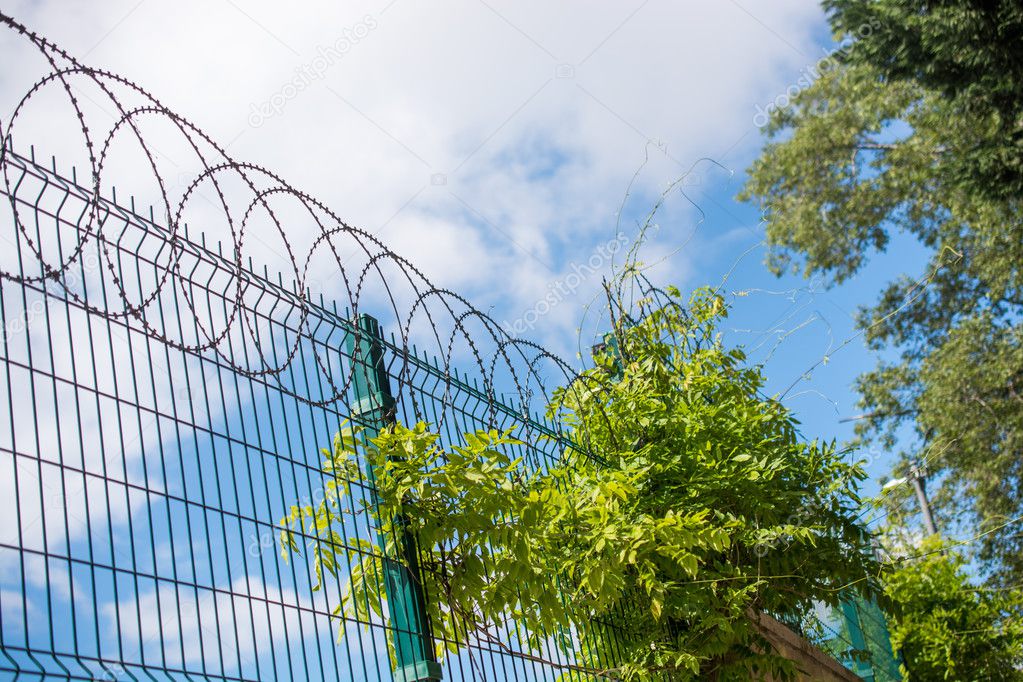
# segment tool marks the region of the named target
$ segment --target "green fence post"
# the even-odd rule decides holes
[[[842,612],[855,647],[865,649],[870,653],[869,674],[876,680],[902,680],[902,675],[899,666],[899,660],[892,648],[886,617],[876,602],[854,594],[842,599]]]
[[[860,620],[855,597],[847,596],[841,599],[841,609],[849,634],[850,642],[855,650],[869,653]],[[853,672],[865,680],[875,680],[873,668],[870,664],[861,660],[853,659]]]
[[[384,556],[383,562],[385,592],[390,614],[390,634],[396,661],[394,676],[395,682],[436,682],[442,679],[441,667],[436,660],[419,570],[418,550],[413,534],[406,532],[407,521],[403,516],[393,521],[400,561],[387,555],[386,540],[382,533],[378,533],[378,543]],[[353,412],[366,426],[366,431],[373,435],[394,422],[395,399],[391,393],[383,358],[383,349],[377,320],[369,315],[359,315],[355,322],[357,329],[348,335],[346,343],[353,367],[353,389],[356,401]],[[367,464],[367,476],[375,497],[375,474]]]

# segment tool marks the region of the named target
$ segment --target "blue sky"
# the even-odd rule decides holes
[[[772,276],[762,264],[764,228],[756,207],[735,202],[745,169],[761,147],[757,113],[797,85],[814,63],[833,48],[823,14],[811,0],[702,2],[562,3],[553,6],[469,0],[427,5],[398,0],[304,4],[218,0],[164,4],[149,0],[63,2],[12,2],[6,11],[87,63],[121,73],[206,130],[235,158],[265,165],[414,262],[434,283],[461,293],[500,322],[529,321],[524,334],[570,359],[600,332],[600,279],[611,270],[607,249],[620,232],[628,239],[666,186],[686,176],[655,219],[658,227],[642,255],[655,281],[686,289],[720,283],[735,306],[726,326],[728,338],[765,364],[769,393],[784,393],[806,436],[847,440],[853,426],[840,420],[857,412],[851,382],[874,362],[854,330],[853,313],[897,273],[921,274],[924,251],[901,237],[843,286],[831,289],[797,275]],[[22,150],[32,144],[42,159],[54,154],[61,170],[87,166],[81,135],[70,108],[44,90],[19,117],[15,142]],[[6,128],[13,107],[46,66],[9,31],[0,36],[0,120]],[[139,150],[119,137],[106,160],[104,194],[135,195],[143,205],[157,200],[156,185]],[[199,166],[174,131],[155,123],[145,129],[161,174],[173,194],[186,188]],[[246,254],[289,277],[283,238],[268,222],[254,222]],[[336,260],[313,260],[307,285],[316,293],[342,300],[345,292]],[[213,242],[230,236],[214,205],[197,200],[186,217]],[[110,125],[116,116],[101,92],[83,85],[78,94],[94,131]],[[287,239],[303,254],[319,233],[306,214],[284,208]],[[140,439],[124,455],[137,466],[169,438],[140,425]],[[57,501],[77,512],[78,522],[62,529],[73,543],[91,513],[64,494]],[[238,429],[246,417],[242,402],[213,417],[225,429]],[[874,478],[886,472],[891,454],[866,452]],[[174,487],[172,476],[136,480],[156,492]],[[263,585],[281,597],[300,586],[276,580]],[[169,368],[152,392],[167,390],[177,371]],[[5,571],[5,588],[25,589],[23,579]],[[384,292],[370,288],[366,300],[382,305]],[[144,512],[126,502],[117,519]],[[106,609],[119,608],[105,588]],[[277,567],[271,547],[265,565]],[[39,441],[40,456],[54,444]],[[558,290],[555,304],[540,304]]]

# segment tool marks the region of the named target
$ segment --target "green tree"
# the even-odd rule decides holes
[[[1016,2],[913,2],[906,0],[832,0],[826,3],[841,50],[813,84],[796,94],[787,107],[773,110],[765,129],[770,141],[752,167],[740,198],[759,202],[767,219],[768,265],[778,273],[790,269],[841,283],[859,271],[872,252],[885,251],[895,233],[911,235],[933,254],[923,271],[909,272],[886,286],[875,306],[860,310],[858,322],[871,349],[884,352],[876,368],[861,375],[857,384],[866,418],[857,424],[858,437],[901,450],[904,459],[922,458],[941,482],[934,501],[941,516],[991,528],[1023,517],[1023,268],[1023,215],[1021,171],[1023,128],[1023,8]],[[1023,580],[1023,534],[1013,525],[983,537],[978,551],[983,564],[1008,582]],[[907,440],[904,427],[911,426],[915,435]]]
[[[984,589],[972,585],[964,569],[965,560],[962,555],[942,547],[935,537],[925,543],[920,556],[903,562],[886,580],[886,591],[894,605],[895,620],[891,631],[893,644],[902,651],[907,663],[903,669],[909,682],[1023,680],[1023,595],[1017,590]]]
[[[792,664],[774,655],[749,618],[756,610],[799,618],[818,600],[835,605],[846,586],[877,596],[877,569],[864,530],[855,523],[860,504],[855,490],[864,473],[831,444],[801,440],[791,414],[780,403],[759,394],[764,380],[758,367],[747,365],[741,351],[724,347],[715,328],[727,309],[719,295],[701,290],[687,307],[674,300],[619,328],[615,345],[597,356],[596,366],[556,393],[549,410],[571,428],[574,443],[552,467],[527,466],[513,433],[481,432],[465,435],[465,442],[444,447],[425,424],[392,427],[368,440],[355,429],[343,429],[326,455],[327,496],[318,506],[295,507],[282,523],[283,555],[307,551],[319,579],[329,576],[348,582],[343,610],[365,623],[382,598],[380,552],[366,541],[355,555],[341,534],[343,499],[369,483],[360,465],[367,460],[374,473],[379,503],[365,510],[391,539],[397,517],[418,540],[429,614],[435,630],[451,643],[478,640],[493,647],[502,626],[522,631],[533,652],[552,639],[567,650],[583,672],[620,679],[740,679],[793,673]]]
[[[887,80],[910,81],[944,96],[950,109],[977,122],[972,145],[942,151],[943,172],[975,191],[996,198],[1019,198],[1023,192],[1023,58],[1019,52],[1023,39],[1023,6],[1013,0],[886,0],[878,3],[861,0],[827,0],[824,5],[831,10],[836,31],[858,37],[849,47],[850,61],[873,65]],[[866,25],[880,30],[863,31]]]

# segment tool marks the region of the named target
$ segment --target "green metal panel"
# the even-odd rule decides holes
[[[436,661],[419,573],[418,551],[414,536],[405,530],[407,524],[402,516],[392,523],[398,535],[394,543],[401,553],[400,561],[388,555],[387,540],[382,534],[377,538],[383,556],[385,587],[390,616],[389,630],[396,664],[394,674],[395,682],[424,682],[442,679],[441,667]],[[378,322],[373,317],[363,314],[356,319],[354,333],[348,335],[346,340],[353,367],[353,389],[356,400],[354,407],[358,417],[367,425],[367,431],[374,436],[387,425],[394,423],[395,400],[391,393],[388,376],[385,366]],[[372,486],[376,480],[371,466],[367,465],[367,476]]]
[[[902,679],[898,660],[892,648],[886,617],[878,605],[857,595],[844,602],[851,605],[850,612],[854,611],[866,651],[870,654],[869,664],[873,678],[879,682]]]
[[[846,598],[841,601],[841,610],[847,627],[852,648],[860,652],[868,651],[861,624],[856,603],[852,598]],[[866,680],[875,680],[873,671],[869,663],[859,660],[846,662],[856,674]]]

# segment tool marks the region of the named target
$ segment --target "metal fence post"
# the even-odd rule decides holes
[[[858,662],[855,672],[865,679],[890,680],[902,680],[898,659],[892,648],[886,617],[875,602],[854,594],[848,594],[841,599],[841,612],[850,636],[850,642],[854,648],[867,651],[870,655],[869,663]]]
[[[383,563],[385,591],[390,613],[390,634],[396,660],[394,682],[419,682],[438,681],[442,679],[441,667],[437,661],[429,625],[424,594],[420,578],[418,550],[414,536],[406,531],[407,519],[399,516],[392,524],[397,536],[395,543],[400,559],[387,556],[386,539],[382,533],[378,534],[378,543],[384,556]],[[377,320],[369,315],[359,315],[354,322],[356,329],[348,335],[346,343],[353,367],[353,389],[356,401],[352,414],[365,423],[367,432],[373,435],[394,422],[395,399],[391,393],[383,357],[383,349]],[[375,497],[375,476],[371,466],[367,465],[367,475]]]
[[[846,596],[840,603],[842,613],[848,629],[850,642],[853,648],[858,651],[869,652],[863,631],[856,602],[854,598]],[[875,680],[874,670],[870,663],[859,660],[852,660],[853,671],[862,678],[869,680]]]

